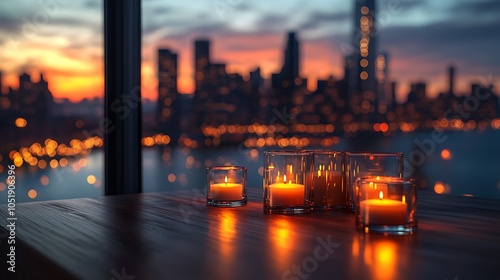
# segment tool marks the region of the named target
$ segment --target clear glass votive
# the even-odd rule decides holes
[[[299,151],[266,151],[264,154],[264,181],[263,185],[264,189],[264,213],[269,214],[298,214],[305,213],[310,211],[311,194],[310,185],[306,183],[311,173],[311,165],[308,160],[310,153]]]
[[[414,180],[395,177],[377,176],[359,178],[356,182],[356,186],[355,190],[356,194],[356,228],[366,233],[373,232],[394,235],[407,235],[416,232],[417,228],[417,204],[416,185]]]
[[[247,171],[246,167],[238,166],[214,166],[207,168],[207,205],[219,207],[235,207],[247,205],[246,185],[247,177]]]
[[[346,153],[338,151],[311,151],[313,169],[311,178],[312,186],[312,196],[313,208],[320,210],[344,209],[349,207],[348,199],[347,180],[345,164],[346,164]]]
[[[387,176],[403,178],[404,166],[404,160],[403,153],[347,153],[347,172],[348,180],[349,202],[351,206],[351,211],[355,213],[355,183],[356,179],[367,176]]]

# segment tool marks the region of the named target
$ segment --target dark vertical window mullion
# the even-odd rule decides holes
[[[105,78],[105,118],[101,125],[105,133],[105,195],[136,193],[142,192],[141,135],[141,95],[140,91],[141,81],[141,0],[105,0],[104,4]]]

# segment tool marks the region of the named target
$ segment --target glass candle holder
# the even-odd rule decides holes
[[[355,212],[355,183],[356,179],[367,176],[387,176],[403,178],[404,166],[404,160],[403,153],[347,153],[347,173],[348,179],[349,201],[352,212]]]
[[[246,167],[238,166],[213,166],[208,168],[207,169],[207,180],[208,184],[207,189],[207,205],[219,207],[235,207],[247,205],[246,185],[247,177],[247,171]]]
[[[310,186],[306,183],[311,173],[311,165],[308,161],[310,152],[286,151],[266,151],[264,154],[264,181],[263,185],[264,189],[264,213],[269,214],[277,213],[280,214],[298,214],[305,213],[310,211],[310,194],[311,196]]]
[[[311,179],[313,208],[320,210],[343,209],[348,208],[348,197],[346,169],[345,167],[346,161],[346,153],[338,151],[311,151],[313,169]]]
[[[356,182],[356,228],[367,233],[372,232],[395,235],[406,235],[414,233],[417,229],[417,218],[416,214],[417,208],[417,203],[416,186],[415,181],[396,177],[374,176],[376,177],[365,177],[359,178]]]

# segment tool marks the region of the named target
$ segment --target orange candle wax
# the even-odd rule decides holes
[[[393,200],[387,199],[383,199],[382,191],[379,192],[380,199],[371,199],[365,200],[360,202],[360,212],[362,220],[365,225],[403,225],[407,224],[407,205],[405,202],[403,196],[403,201]]]

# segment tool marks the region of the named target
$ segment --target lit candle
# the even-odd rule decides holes
[[[374,199],[379,198],[379,194],[381,191],[383,195],[387,196],[388,192],[388,188],[387,184],[383,183],[371,182],[368,183],[370,184],[363,184],[363,190],[364,188],[363,195],[364,195],[363,199]]]
[[[402,201],[387,199],[383,200],[383,193],[381,190],[379,193],[379,199],[371,199],[365,200],[360,202],[360,212],[364,225],[403,225],[407,224],[407,206],[405,196],[402,197]]]
[[[344,179],[344,177],[340,171],[325,170],[323,169],[318,170],[317,177],[315,173],[314,179],[314,196],[315,204],[323,205],[325,204],[329,205],[342,206],[347,204],[347,197]]]
[[[277,183],[269,185],[270,199],[270,206],[278,206],[285,205],[289,206],[296,205],[304,205],[305,195],[304,197],[305,186],[302,184],[296,184],[291,182],[291,179],[287,184],[286,179],[286,175],[284,175],[283,183]]]
[[[228,179],[226,175],[223,183],[218,183],[210,184],[210,190],[209,195],[212,200],[221,201],[234,201],[242,199],[243,189],[243,185],[235,183],[228,183]]]

